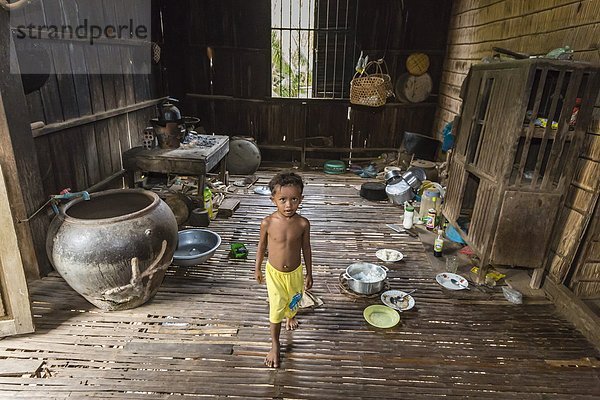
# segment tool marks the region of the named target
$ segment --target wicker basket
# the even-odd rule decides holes
[[[386,91],[387,98],[395,96],[393,87],[390,75],[389,76],[387,65],[383,59],[378,60],[373,62],[376,66],[376,73],[369,75],[383,78]]]
[[[386,103],[387,93],[385,79],[380,74],[381,69],[380,67],[378,73],[372,74],[368,74],[368,70],[371,65],[376,64],[376,62],[370,62],[361,73],[356,73],[351,81],[350,88],[350,101],[352,104],[361,105],[372,107],[380,107]]]

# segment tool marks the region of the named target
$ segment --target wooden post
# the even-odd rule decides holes
[[[9,12],[0,8],[0,26],[6,27],[0,31],[0,163],[5,173],[6,184],[10,206],[14,219],[15,229],[27,279],[38,279],[41,273],[50,272],[50,265],[46,257],[45,238],[49,221],[40,214],[29,222],[17,223],[16,220],[24,220],[46,201],[44,194],[29,118],[28,108],[22,85],[20,74],[11,73],[11,64],[14,72],[19,70],[14,44],[10,39],[11,34]]]

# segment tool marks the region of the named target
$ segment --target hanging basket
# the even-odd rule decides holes
[[[352,104],[361,105],[372,107],[379,107],[385,105],[387,96],[386,81],[383,75],[379,61],[373,61],[368,63],[364,70],[360,73],[356,73],[350,83],[350,101]],[[378,65],[376,73],[369,74],[368,69],[373,65]],[[391,85],[391,78],[390,80],[390,87]]]
[[[376,65],[376,72],[370,76],[380,77],[384,79],[384,84],[387,98],[395,96],[394,89],[392,83],[391,76],[389,75],[387,65],[383,59],[381,59],[374,62]]]

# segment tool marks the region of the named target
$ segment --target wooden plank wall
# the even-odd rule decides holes
[[[435,107],[435,95],[427,102],[414,105],[404,105],[394,102],[378,109],[354,107],[349,119],[349,99],[271,99],[270,54],[270,0],[258,0],[251,2],[240,0],[203,0],[197,1],[181,0],[181,7],[171,7],[165,2],[162,9],[165,24],[166,93],[185,100],[181,107],[185,114],[199,117],[206,131],[232,136],[252,136],[263,149],[263,160],[297,161],[300,155],[298,150],[305,143],[309,147],[317,142],[306,139],[316,136],[331,137],[331,148],[349,148],[351,140],[353,148],[398,148],[405,130],[429,135],[432,129]],[[358,42],[357,55],[362,49],[372,60],[384,56],[393,80],[405,71],[405,59],[413,52],[420,51],[428,54],[431,61],[430,73],[437,88],[440,79],[446,38],[445,34],[450,12],[450,2],[444,2],[442,6],[437,1],[405,2],[404,12],[400,2],[394,0],[368,1],[359,0],[360,16],[357,27]],[[306,157],[320,158],[324,157],[335,158],[337,154],[316,149]],[[213,65],[211,70],[207,53],[208,46],[212,49]],[[355,65],[351,65],[348,77],[353,74]],[[349,152],[341,152],[338,156],[347,157]]]
[[[438,106],[433,131],[438,132],[459,113],[462,102],[459,95],[461,85],[471,65],[492,54],[492,47],[500,47],[534,55],[542,55],[555,48],[569,45],[574,51],[574,59],[599,63],[600,53],[597,37],[600,37],[600,0],[545,0],[537,1],[505,0],[455,0],[453,4],[448,39],[447,55],[443,68]],[[595,104],[593,120],[588,129],[585,148],[577,162],[577,171],[568,191],[566,204],[561,214],[558,230],[554,236],[551,258],[548,267],[553,280],[568,284],[567,279],[577,274],[569,270],[594,209],[600,188],[600,97]],[[587,263],[586,268],[586,279],[600,280],[600,263]],[[600,285],[586,285],[591,291],[577,290],[580,296],[600,296]]]
[[[39,201],[40,206],[46,201],[49,195],[56,194],[65,188],[71,188],[72,192],[84,190],[122,171],[121,153],[133,146],[140,144],[142,133],[149,119],[156,116],[156,90],[154,86],[152,75],[129,74],[133,49],[129,46],[110,46],[99,44],[85,50],[91,52],[83,64],[85,71],[69,71],[70,60],[77,60],[83,58],[82,49],[65,41],[64,45],[54,47],[50,54],[50,62],[64,73],[51,74],[44,85],[26,96],[29,119],[30,123],[43,122],[42,128],[32,130],[44,195]],[[145,0],[132,0],[118,4],[114,8],[112,2],[77,0],[64,0],[60,2],[33,2],[11,14],[11,25],[78,26],[94,15],[104,15],[107,21],[117,24],[126,24],[130,17],[151,5]],[[121,66],[122,74],[96,74],[89,72],[114,62]],[[39,260],[41,274],[45,276],[51,269],[47,260]],[[39,242],[45,240],[45,232],[40,232],[33,238]],[[123,182],[119,178],[107,186],[121,187]],[[153,36],[160,38],[160,29],[154,29]],[[35,218],[49,218],[43,212]]]

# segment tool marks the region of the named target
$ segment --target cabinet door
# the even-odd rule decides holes
[[[541,267],[545,256],[561,197],[559,194],[513,191],[506,191],[504,196],[492,249],[492,255],[489,263],[496,264],[537,268]]]

